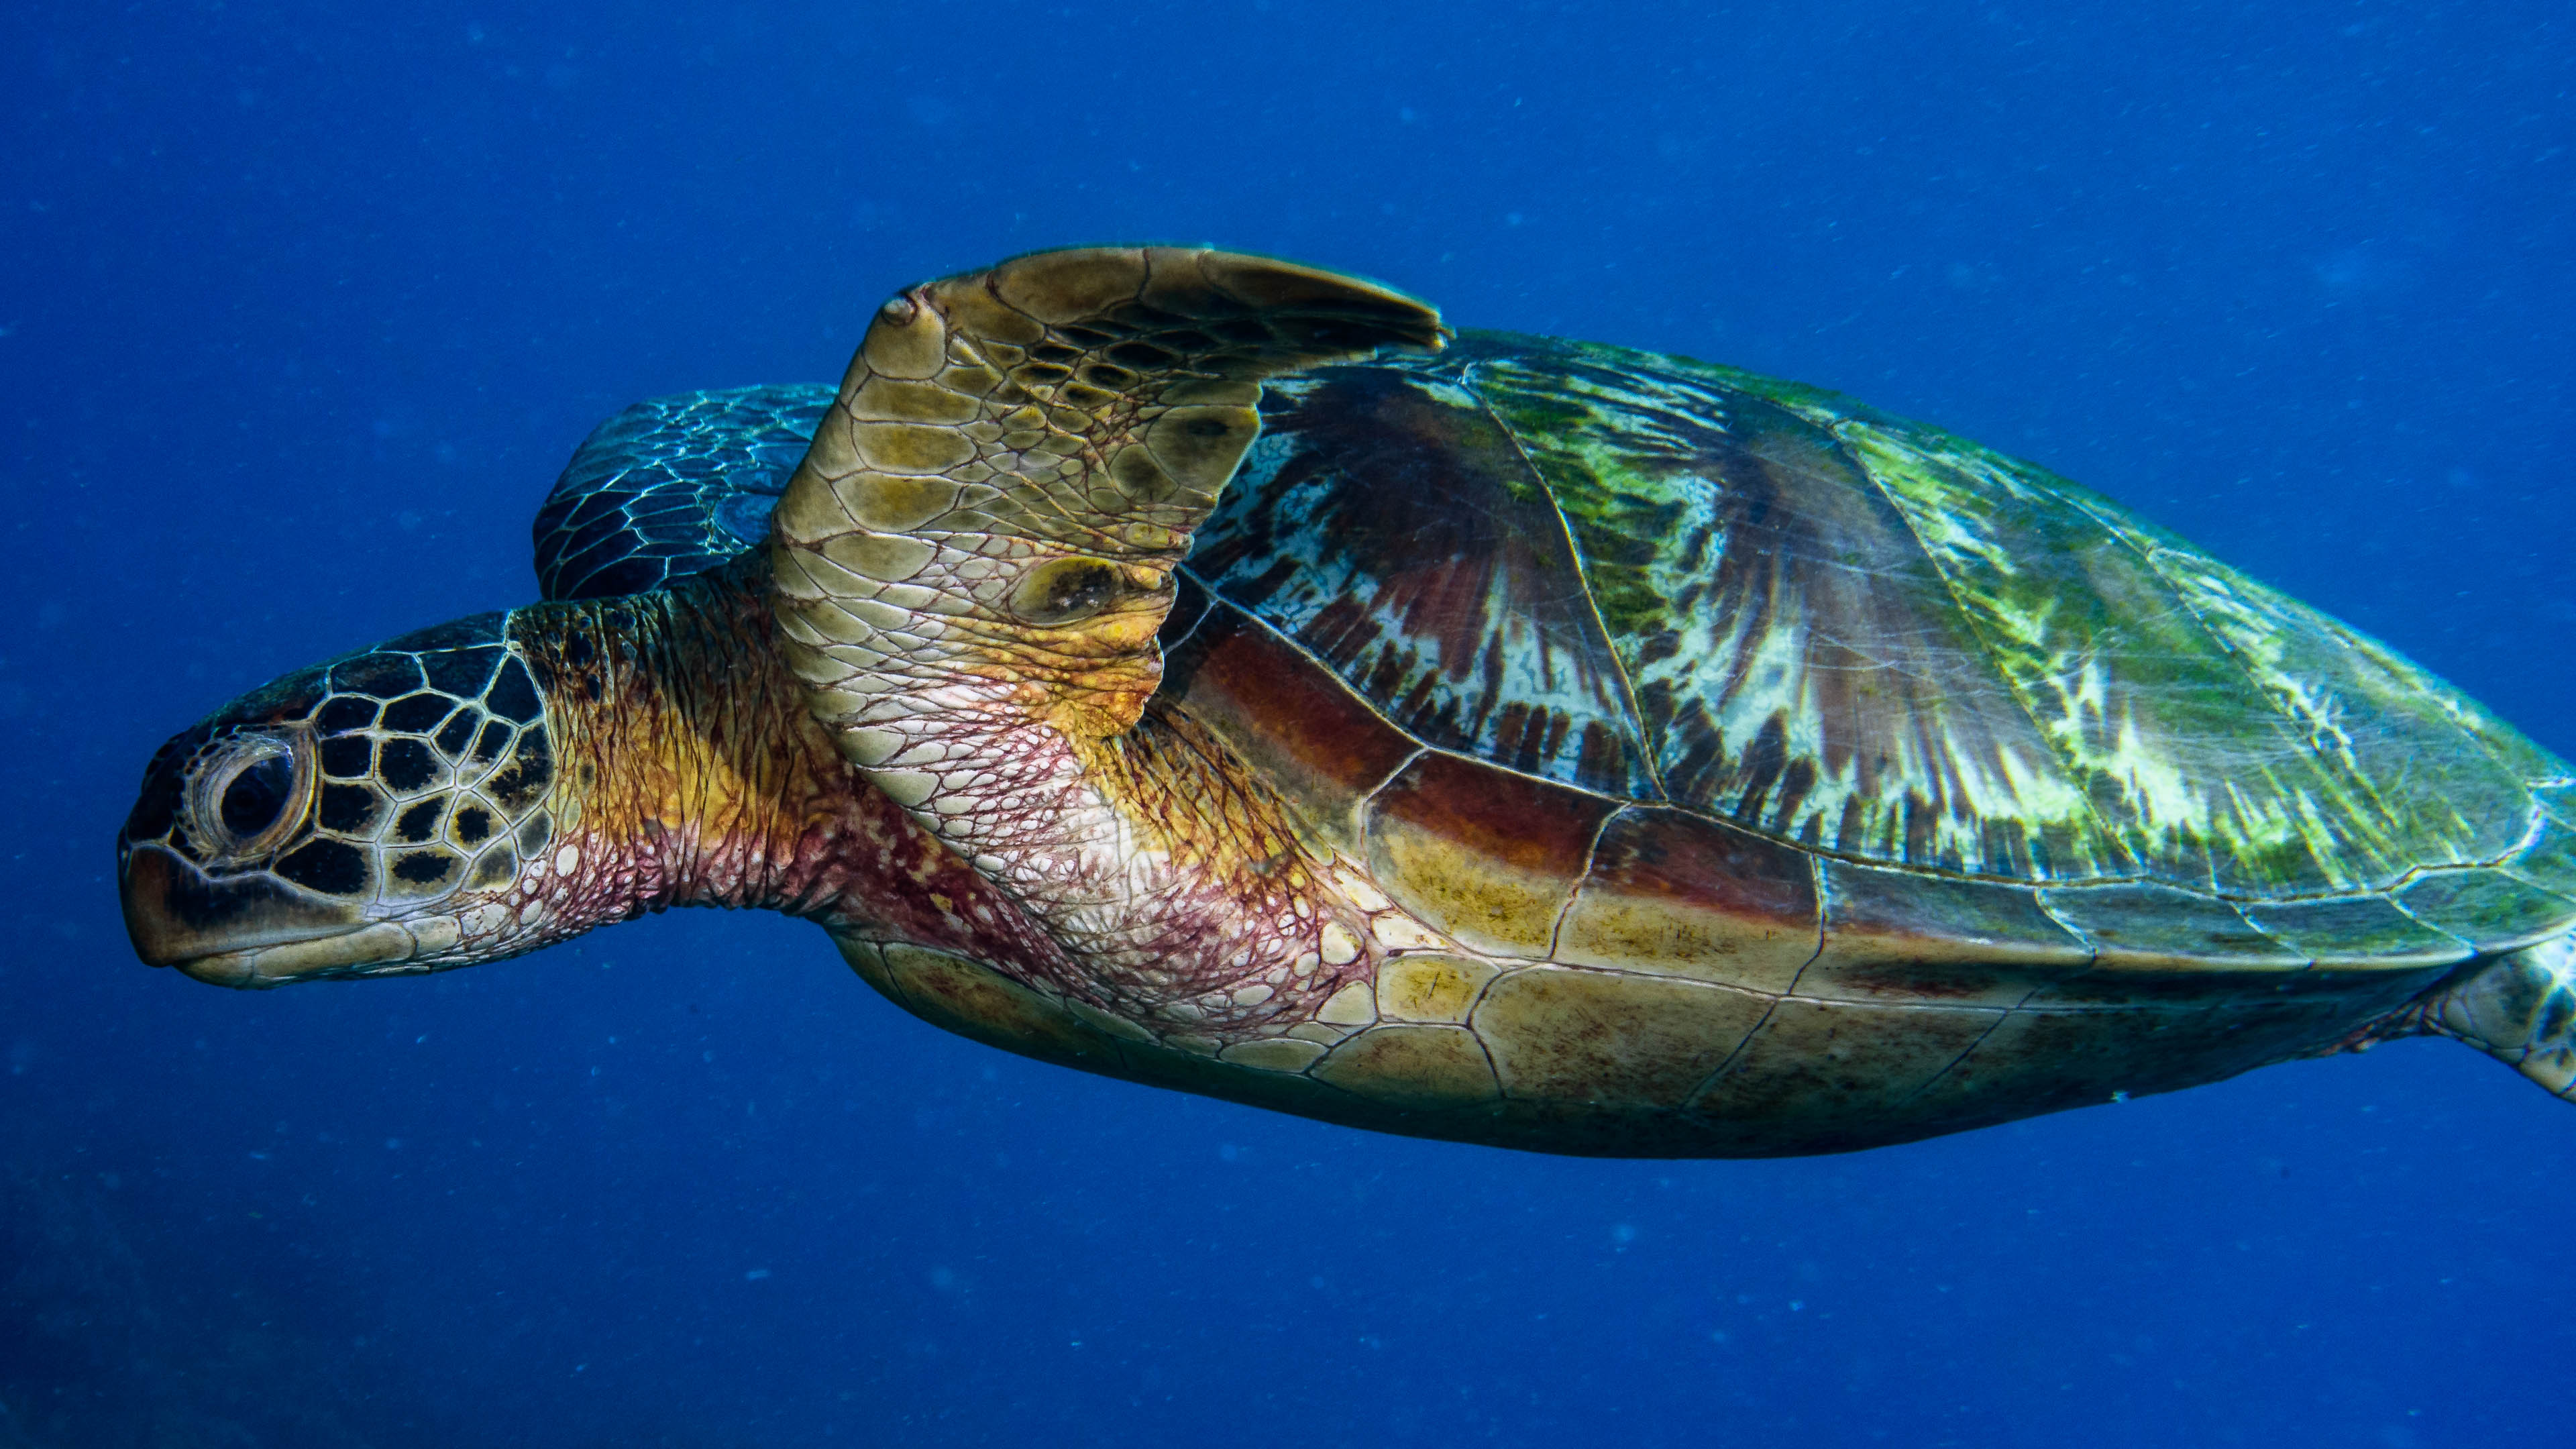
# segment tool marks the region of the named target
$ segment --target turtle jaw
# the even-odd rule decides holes
[[[373,974],[427,952],[431,945],[401,923],[388,921],[328,935],[196,957],[174,963],[182,973],[208,984],[244,989],[267,989],[304,979]]]
[[[209,984],[258,989],[316,976],[348,975],[429,954],[455,942],[455,922],[430,918],[414,924],[366,920],[355,907],[301,898],[262,876],[218,881],[163,847],[131,847],[121,865],[121,901],[129,935],[139,957],[154,967],[172,967]]]

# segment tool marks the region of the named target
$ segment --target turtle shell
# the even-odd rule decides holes
[[[1166,631],[1171,682],[1413,911],[1484,953],[1687,974],[1725,958],[1730,979],[1770,991],[1894,963],[2050,963],[2145,971],[2429,967],[2547,937],[2576,917],[2576,816],[2567,767],[2392,650],[2211,560],[2181,541],[2045,470],[1829,394],[1695,362],[1588,344],[1472,333],[1439,357],[1323,369],[1269,385],[1262,437],[1198,539],[1190,590]]]
[[[1444,940],[1416,940],[1290,1035],[1197,1055],[957,957],[843,939],[859,971],[910,1010],[965,1034],[1051,1061],[1386,1130],[1591,1154],[1756,1155],[1865,1147],[2193,1083],[2370,1039],[2457,967],[2564,932],[2576,917],[2576,774],[2394,651],[2252,581],[2047,471],[1828,394],[1682,359],[1552,340],[1466,333],[1443,355],[1320,369],[1266,383],[1262,434],[1199,533],[1164,632],[1165,697],[1220,737],[1314,832]],[[539,573],[551,598],[675,583],[756,533],[784,456],[833,396],[822,385],[695,394],[629,409],[584,444],[539,525]]]

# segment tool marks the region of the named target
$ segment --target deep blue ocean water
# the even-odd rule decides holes
[[[2423,1042],[1889,1151],[1764,1163],[1571,1161],[1371,1136],[1045,1068],[937,1033],[869,993],[811,927],[771,917],[679,912],[532,958],[426,979],[230,994],[136,964],[117,921],[109,843],[151,748],[221,700],[286,669],[422,624],[530,599],[528,518],[572,447],[608,411],[660,392],[838,376],[871,308],[897,286],[1042,246],[1133,239],[1223,243],[1370,274],[1434,300],[1451,320],[1675,350],[1842,389],[2043,461],[2396,644],[2562,753],[2576,750],[2576,25],[2554,4],[1501,4],[459,5],[207,4],[17,4],[0,17],[0,857],[0,1445],[1590,1444],[2443,1445],[2564,1436],[2576,1363],[2576,1112],[2463,1047]]]

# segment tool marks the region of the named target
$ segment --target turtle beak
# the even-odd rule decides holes
[[[412,932],[394,922],[368,923],[356,905],[330,904],[295,895],[275,881],[255,875],[218,881],[165,847],[146,844],[121,850],[120,880],[123,915],[136,952],[148,965],[173,967],[211,984],[260,989],[309,976],[344,974],[351,968],[408,959],[421,945]]]

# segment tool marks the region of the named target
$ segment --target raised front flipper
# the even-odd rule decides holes
[[[1339,987],[1368,974],[1365,916],[1327,886],[1269,786],[1186,719],[1141,716],[1162,675],[1155,635],[1173,601],[1172,574],[1257,431],[1260,378],[1389,346],[1437,347],[1443,334],[1430,308],[1367,283],[1268,259],[1158,248],[1047,253],[909,290],[882,308],[775,516],[772,554],[782,651],[841,749],[874,784],[1035,914],[1084,971],[1061,988],[1124,1019],[1206,1028],[1212,1041],[1305,1018]]]
[[[601,423],[576,451],[535,519],[533,534],[541,596],[550,600],[612,597],[654,589],[722,563],[766,541],[770,514],[834,393],[826,384],[789,384],[686,393],[637,403]]]
[[[1255,256],[1153,248],[1046,252],[912,289],[880,310],[775,519],[777,580],[797,671],[819,690],[816,708],[862,768],[876,769],[906,748],[913,708],[894,697],[972,677],[1008,686],[1017,702],[1078,736],[1111,735],[1133,723],[1159,677],[1151,639],[1172,602],[1171,574],[1257,432],[1260,378],[1393,346],[1437,347],[1442,336],[1435,313],[1408,298],[1349,278]]]

